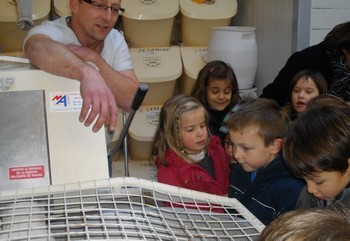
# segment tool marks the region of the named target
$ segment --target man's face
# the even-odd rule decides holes
[[[81,0],[80,2],[77,0],[71,0],[71,9],[72,15],[74,19],[74,30],[80,42],[82,42],[83,46],[90,44],[95,41],[103,41],[111,30],[114,27],[119,16],[118,13],[114,12],[111,8],[116,9],[120,8],[121,0],[101,0],[89,1]]]

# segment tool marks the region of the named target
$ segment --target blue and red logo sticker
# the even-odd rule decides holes
[[[50,110],[53,112],[63,112],[76,111],[80,111],[82,106],[83,101],[79,92],[63,92],[65,93],[59,92],[61,93],[50,93]]]

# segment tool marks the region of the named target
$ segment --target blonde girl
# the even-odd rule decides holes
[[[227,195],[229,187],[229,161],[218,137],[209,135],[207,124],[208,124],[208,115],[204,107],[195,98],[182,95],[178,95],[168,100],[162,107],[160,114],[159,124],[155,135],[153,153],[158,170],[157,177],[158,181],[164,183],[176,186],[218,195]]]

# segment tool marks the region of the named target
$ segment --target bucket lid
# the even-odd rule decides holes
[[[54,9],[56,14],[60,16],[70,16],[71,14],[70,8],[69,5],[69,0],[54,0]]]
[[[141,82],[152,83],[171,81],[175,80],[181,76],[182,70],[182,66],[180,52],[179,47],[175,46],[171,47],[161,47],[139,48],[130,48],[131,59],[133,64],[136,75]]]
[[[186,75],[193,79],[197,79],[198,74],[205,64],[206,64],[203,58],[207,53],[208,49],[208,47],[182,47],[181,50],[180,48],[181,52],[182,62],[184,67],[184,71]]]
[[[18,15],[17,12],[17,1],[13,0],[9,1],[7,0],[5,1],[0,1],[0,22],[17,22]],[[32,20],[37,20],[45,17],[49,14],[50,10],[50,1],[44,0],[34,0],[36,1],[32,1]]]
[[[233,17],[237,12],[237,0],[213,0],[213,3],[203,3],[199,4],[194,2],[190,0],[179,0],[180,6],[180,12],[184,15],[190,18],[199,19],[225,19]]]
[[[123,16],[130,19],[143,20],[151,20],[164,19],[173,17],[178,14],[179,10],[179,4],[178,0],[124,0],[121,5],[126,10]]]
[[[140,107],[136,112],[128,132],[130,136],[131,137],[136,140],[141,141],[152,141],[156,131],[159,121],[159,116],[162,105],[151,105],[147,106],[140,106]]]

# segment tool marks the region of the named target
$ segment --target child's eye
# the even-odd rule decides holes
[[[326,181],[318,181],[314,183],[317,185],[321,185]]]
[[[224,94],[231,94],[232,92],[232,90],[228,88],[224,90]]]
[[[246,147],[242,147],[242,148],[245,152],[251,150],[251,148]]]

